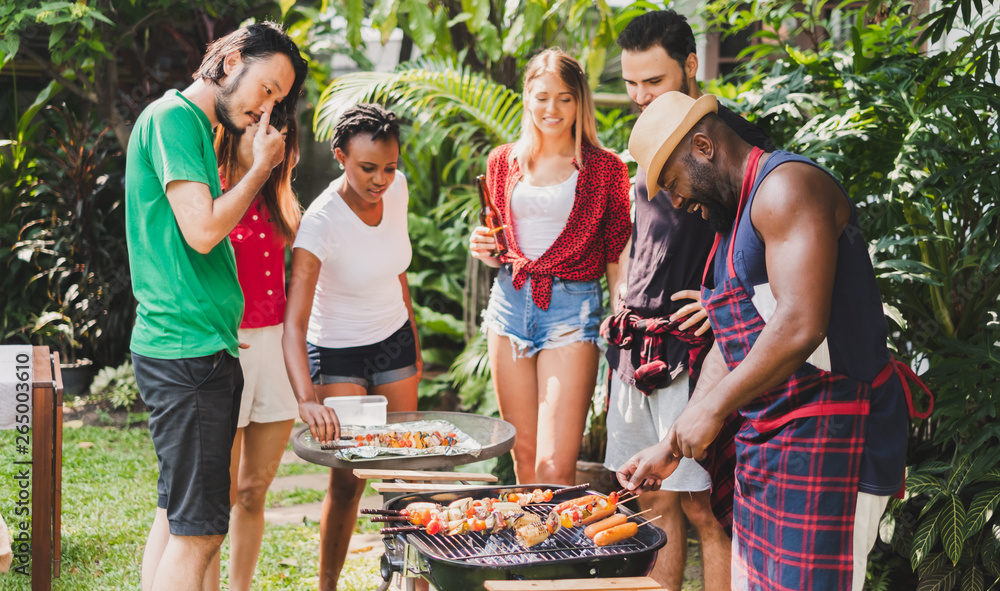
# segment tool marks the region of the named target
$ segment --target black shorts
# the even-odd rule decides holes
[[[171,534],[185,536],[223,535],[228,532],[230,509],[230,460],[232,444],[236,433],[243,383],[243,376],[239,360],[222,351],[203,357],[169,360],[151,358],[132,353],[132,360],[137,384],[143,400],[150,412],[149,427],[157,457],[159,469],[157,506],[166,510]]]
[[[416,346],[410,322],[407,320],[403,326],[386,339],[378,343],[356,347],[340,348],[326,348],[307,343],[312,382],[319,385],[337,383],[352,383],[367,387],[395,382],[416,375]]]

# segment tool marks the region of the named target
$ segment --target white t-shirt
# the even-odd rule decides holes
[[[412,255],[407,226],[408,191],[405,176],[397,171],[393,182],[383,196],[383,216],[378,226],[368,226],[350,208],[338,192],[343,176],[333,181],[309,207],[302,218],[294,245],[315,255],[322,262],[307,331],[307,342],[326,348],[345,348],[377,343],[389,337],[409,318],[398,276],[407,270]]]
[[[513,218],[514,234],[518,246],[527,259],[536,260],[548,250],[562,232],[574,205],[578,171],[574,171],[568,179],[556,185],[541,187],[532,186],[522,181],[516,184],[511,195],[510,206]]]

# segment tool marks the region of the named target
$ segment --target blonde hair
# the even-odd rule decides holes
[[[529,166],[537,154],[540,142],[540,132],[527,113],[530,89],[536,79],[546,74],[554,74],[567,86],[577,104],[576,117],[571,131],[574,135],[576,160],[581,170],[585,165],[582,155],[582,144],[586,143],[598,148],[602,147],[597,136],[594,102],[592,92],[583,69],[577,60],[558,48],[549,48],[536,55],[528,64],[524,78],[524,107],[521,136],[511,151],[510,161],[518,160],[522,167]]]

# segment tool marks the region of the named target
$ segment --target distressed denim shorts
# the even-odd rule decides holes
[[[482,330],[508,337],[513,345],[515,359],[520,356],[529,357],[537,354],[540,350],[557,348],[577,342],[599,343],[599,329],[603,314],[602,300],[603,296],[599,280],[585,281],[567,281],[554,276],[550,305],[546,311],[536,306],[532,299],[531,279],[519,291],[513,287],[511,265],[504,265],[500,270],[492,287],[488,306],[483,313]]]

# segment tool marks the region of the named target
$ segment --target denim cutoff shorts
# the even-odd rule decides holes
[[[585,281],[569,281],[553,276],[552,295],[548,310],[541,310],[532,300],[532,281],[527,281],[520,291],[513,287],[511,265],[504,265],[500,269],[492,287],[488,305],[483,314],[482,330],[508,337],[513,345],[515,359],[520,356],[529,357],[537,354],[540,350],[557,348],[577,342],[588,342],[599,344],[599,329],[603,314],[603,295],[599,280]]]

